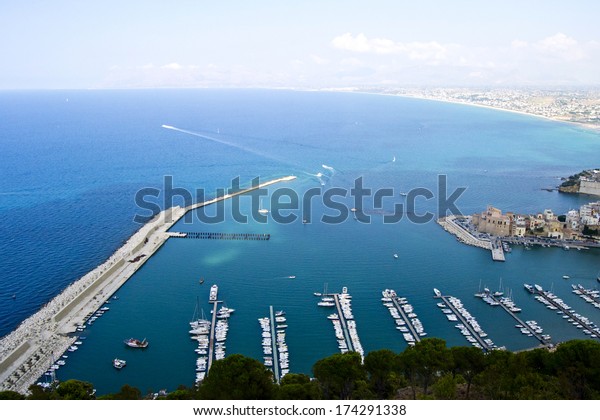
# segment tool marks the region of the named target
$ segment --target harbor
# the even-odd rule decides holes
[[[396,325],[396,329],[402,333],[403,337],[407,344],[413,346],[416,342],[420,342],[422,337],[427,335],[421,322],[414,311],[412,305],[410,305],[405,297],[399,297],[393,289],[385,289],[382,293],[382,297],[381,299],[384,306],[389,310],[390,314]]]
[[[351,304],[351,297],[348,293],[347,287],[343,287],[342,292],[330,294],[326,293],[314,293],[321,298],[317,305],[323,307],[336,307],[336,313],[331,314],[327,317],[332,321],[339,349],[342,353],[351,352],[358,352],[363,360],[364,358],[364,351],[360,342],[356,326],[356,322],[352,313]]]
[[[459,329],[461,333],[470,344],[487,352],[488,351],[498,348],[491,339],[487,338],[487,333],[484,332],[475,318],[471,315],[458,298],[451,296],[443,295],[438,289],[434,289],[434,298],[443,300],[436,305],[440,308],[450,322],[460,322],[454,326]]]
[[[592,338],[596,339],[600,339],[600,327],[597,326],[587,318],[577,313],[560,298],[550,291],[544,291],[542,287],[536,284],[532,285],[524,284],[525,289],[534,295],[535,299],[539,302],[543,304],[549,309],[556,312],[557,314],[577,328],[582,330],[583,333]]]
[[[129,279],[172,237],[177,238],[168,231],[190,211],[238,196],[260,188],[265,188],[274,184],[294,180],[296,176],[288,176],[276,179],[233,193],[221,196],[183,208],[178,206],[161,211],[135,233],[109,258],[102,264],[73,283],[34,314],[22,322],[20,326],[0,340],[0,389],[26,393],[30,385],[35,383],[55,363],[52,355],[63,354],[77,340],[74,336],[86,323],[88,313],[98,311],[117,291]]]

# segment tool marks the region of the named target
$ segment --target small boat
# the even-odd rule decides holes
[[[286,278],[292,279],[295,279],[297,277],[295,275],[291,275]]]
[[[435,295],[438,297],[441,297],[441,293],[438,289],[434,288],[433,290]]]
[[[145,348],[150,344],[146,341],[146,337],[141,341],[137,339],[131,338],[129,339],[124,341],[124,344],[132,348]]]
[[[277,311],[275,314],[275,316],[282,316],[286,315],[285,311],[281,310],[282,311]]]
[[[399,258],[398,254],[394,253],[396,254],[393,254],[393,256],[396,260],[397,259]]]
[[[115,358],[113,361],[113,367],[120,370],[121,369],[126,366],[126,361],[121,359]]]
[[[269,210],[264,208],[262,208],[262,199],[261,202],[261,208],[259,208],[258,212],[261,214],[265,215],[269,213]]]
[[[406,192],[400,192],[400,196],[404,197],[408,195],[407,194]]]
[[[204,282],[204,280],[202,276],[199,281],[199,284],[203,284]]]
[[[566,275],[563,275],[562,278],[565,279],[570,279],[570,276]]]
[[[217,300],[218,290],[218,286],[215,284],[211,286],[209,297],[209,302],[214,302]]]

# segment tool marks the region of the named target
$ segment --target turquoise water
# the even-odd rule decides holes
[[[264,179],[293,174],[299,179],[279,186],[292,187],[298,194],[321,185],[313,173],[331,174],[322,164],[336,168],[324,187],[352,188],[355,178],[362,176],[367,188],[392,187],[398,192],[422,186],[437,191],[437,174],[448,174],[449,188],[468,187],[457,203],[463,213],[479,212],[488,204],[523,213],[551,208],[560,214],[587,202],[590,198],[549,193],[540,189],[558,184],[558,178],[598,164],[600,136],[572,126],[505,112],[412,99],[356,94],[240,90],[1,93],[2,125],[8,127],[0,145],[4,175],[0,181],[3,241],[0,245],[0,262],[6,277],[0,286],[0,334],[6,332],[78,277],[104,260],[139,226],[131,221],[137,210],[133,198],[138,189],[149,186],[160,187],[163,175],[173,175],[176,187],[205,188],[210,195],[239,175],[244,183],[258,175]],[[110,310],[86,331],[87,340],[58,372],[60,380],[73,377],[93,382],[100,394],[118,390],[125,382],[146,391],[193,384],[196,348],[187,331],[198,298],[208,315],[208,289],[213,282],[219,284],[219,297],[236,310],[231,319],[226,351],[261,358],[259,318],[268,314],[269,304],[287,312],[291,371],[309,373],[314,361],[338,351],[327,309],[317,307],[313,291],[350,289],[360,339],[366,351],[387,347],[400,352],[406,345],[380,301],[380,290],[390,288],[409,298],[429,335],[443,338],[451,345],[466,345],[465,340],[434,304],[432,287],[461,298],[495,343],[515,350],[534,347],[538,342],[518,333],[510,316],[472,297],[481,284],[495,289],[500,281],[512,291],[524,319],[535,319],[558,341],[585,336],[528,295],[521,284],[535,282],[554,291],[578,311],[600,324],[600,312],[569,292],[571,282],[593,287],[600,266],[599,251],[515,248],[504,263],[493,263],[488,252],[460,244],[435,223],[415,224],[405,218],[398,224],[383,224],[379,214],[367,225],[351,219],[332,226],[316,221],[323,213],[336,214],[315,203],[312,224],[238,223],[229,220],[219,225],[179,224],[172,230],[253,233],[271,233],[271,241],[219,241],[170,239],[120,291]],[[243,146],[245,150],[161,128],[164,123]],[[121,341],[131,336],[150,340],[146,351],[127,350]],[[416,210],[437,212],[434,200],[420,199]],[[128,366],[119,372],[109,364],[114,357],[126,358]],[[405,200],[397,196],[384,202],[386,209]],[[249,200],[242,199],[243,209],[249,213]]]

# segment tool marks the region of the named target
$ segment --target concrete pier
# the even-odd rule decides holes
[[[0,340],[0,390],[11,390],[27,394],[28,387],[44,374],[58,356],[64,353],[76,339],[72,334],[76,332],[77,326],[83,323],[87,314],[98,310],[138,269],[142,267],[161,246],[171,237],[179,237],[167,231],[187,213],[187,212],[281,182],[295,180],[296,176],[287,176],[265,182],[253,187],[182,208],[177,206],[163,211],[142,227],[120,248],[105,262],[73,283],[36,313],[23,321],[19,327]]]
[[[273,352],[272,354],[273,362],[273,366],[274,376],[276,383],[279,383],[280,381],[279,360],[276,336],[275,319],[273,307],[271,304],[270,309],[270,323],[272,343],[272,348]]]

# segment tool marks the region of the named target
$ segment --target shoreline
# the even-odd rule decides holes
[[[373,95],[408,98],[426,100],[439,102],[477,107],[493,110],[509,112],[526,116],[539,118],[554,122],[569,124],[581,128],[597,133],[600,133],[600,125],[596,125],[592,124],[573,121],[562,120],[554,117],[549,117],[529,112],[474,103],[463,101],[448,99],[437,98],[414,94],[391,93],[363,91],[353,88],[326,88],[322,89],[307,90],[295,89],[293,90],[306,91],[337,92],[340,93],[355,93]]]
[[[35,313],[26,318],[18,327],[0,340],[0,390],[10,390],[26,394],[30,385],[43,375],[77,339],[77,326],[85,325],[88,314],[95,312],[101,307],[152,257],[174,233],[168,231],[190,211],[281,182],[294,180],[297,176],[286,176],[261,183],[231,194],[221,196],[183,208],[176,206],[162,211],[145,224],[108,258],[101,264],[72,283]]]

